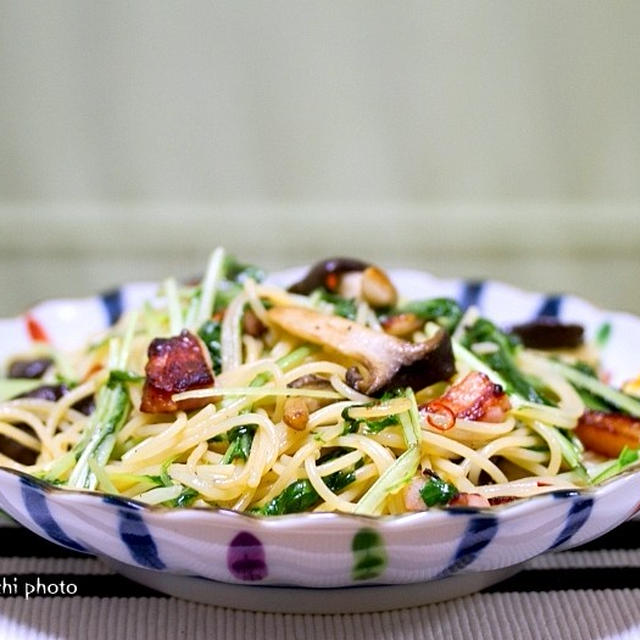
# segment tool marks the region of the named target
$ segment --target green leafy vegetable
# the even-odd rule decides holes
[[[458,495],[458,491],[454,485],[441,479],[437,474],[431,473],[426,483],[420,491],[420,495],[426,506],[431,507],[437,505],[443,505],[447,504]]]
[[[405,484],[412,478],[416,471],[420,460],[420,451],[418,446],[410,446],[396,461],[385,470],[363,496],[358,503],[354,512],[358,514],[374,514],[387,495],[398,489]]]
[[[111,388],[112,388],[119,383],[137,383],[145,381],[145,377],[126,370],[111,370],[106,385]]]
[[[394,414],[377,419],[351,418],[349,411],[356,407],[371,407],[380,405],[394,398],[404,396],[406,391],[402,389],[395,389],[390,391],[386,391],[380,398],[380,399],[369,403],[347,407],[341,412],[341,416],[344,422],[343,434],[356,433],[360,424],[364,424],[366,430],[370,433],[377,433],[390,426],[394,426],[401,423],[398,416]]]
[[[169,458],[163,463],[161,467],[161,471],[159,476],[154,476],[162,485],[167,486],[171,486],[175,483],[171,478],[168,473],[168,467],[175,461],[176,457],[174,456]]]
[[[415,396],[411,388],[401,391],[411,402],[411,409],[398,415],[402,426],[403,434],[407,448],[379,477],[360,499],[354,512],[361,514],[375,514],[387,495],[396,491],[409,481],[416,473],[421,458],[420,447],[421,426]]]
[[[351,418],[348,411],[353,407],[347,407],[342,411],[341,416],[344,421],[344,425],[343,434],[356,433],[360,424],[364,425],[366,431],[370,433],[378,433],[388,427],[399,424],[398,416],[394,415],[385,416],[379,419]],[[358,405],[361,406],[372,406],[378,403],[370,403],[367,405]]]
[[[290,368],[300,363],[308,356],[312,353],[317,350],[318,347],[314,345],[303,345],[286,355],[278,359],[276,363],[283,371],[287,371]],[[267,372],[263,372],[254,378],[249,385],[251,387],[258,387],[262,386],[271,379],[271,374]]]
[[[617,411],[617,408],[612,404],[604,400],[597,395],[573,383],[572,384],[581,398],[586,407],[593,410],[609,412],[607,411]],[[570,366],[577,371],[596,380],[598,379],[597,372],[593,367],[586,363],[579,361],[567,366]]]
[[[228,433],[229,446],[222,460],[222,464],[228,464],[239,458],[246,461],[249,456],[256,428],[255,425],[243,425],[232,429]]]
[[[366,432],[371,433],[378,433],[384,429],[388,427],[396,425],[400,423],[396,415],[391,415],[375,420],[365,420],[365,426]]]
[[[106,464],[115,444],[116,435],[127,419],[131,406],[128,394],[124,387],[124,383],[117,383],[111,387],[104,386],[97,395],[96,402],[96,408],[90,419],[89,431],[73,450],[77,458],[77,463],[69,479],[68,484],[73,487],[94,489],[96,485],[96,478],[89,466],[89,459],[93,457],[101,465]]]
[[[220,374],[222,366],[221,349],[221,323],[217,320],[208,320],[202,325],[198,331],[198,335],[202,339],[210,354],[213,366],[213,370],[216,375]]]
[[[426,321],[434,321],[450,333],[454,331],[462,317],[463,313],[457,302],[448,298],[432,298],[434,299],[410,301],[397,310],[398,313],[412,313]]]
[[[161,504],[169,507],[173,507],[177,508],[190,506],[197,498],[199,496],[199,492],[189,487],[186,487],[176,498],[167,501]]]
[[[640,400],[623,392],[609,386],[594,377],[589,373],[584,372],[584,367],[580,368],[576,368],[559,361],[554,361],[552,366],[567,380],[576,387],[594,395],[605,403],[613,406],[617,410],[635,417],[640,418]]]
[[[319,288],[311,295],[316,295],[321,300],[329,303],[334,306],[334,313],[339,316],[352,320],[355,320],[357,315],[357,302],[353,299],[348,299],[331,292],[324,288]]]
[[[265,277],[264,271],[255,265],[240,263],[232,256],[227,256],[224,261],[223,265],[224,274],[226,279],[232,282],[242,284],[246,280],[250,278],[259,283],[263,281]]]
[[[105,384],[96,395],[96,408],[91,416],[80,441],[74,447],[71,453],[77,462],[69,477],[68,485],[77,488],[96,489],[97,478],[90,465],[92,459],[94,468],[103,467],[108,461],[113,451],[118,433],[129,415],[131,404],[125,382],[115,380],[112,385]],[[133,313],[121,342],[114,337],[110,342],[109,371],[124,371],[139,314]]]
[[[301,479],[290,484],[277,496],[270,501],[258,511],[263,515],[281,515],[289,513],[297,513],[311,509],[319,502],[320,497],[313,487],[310,481],[306,479]],[[339,471],[322,478],[329,489],[335,493],[355,481],[355,475],[353,471]]]
[[[236,296],[242,292],[242,286],[234,283],[231,283],[225,280],[221,283],[217,292],[213,312],[217,313],[225,310]]]
[[[626,446],[624,446],[617,460],[607,466],[590,480],[592,484],[598,484],[620,473],[630,466],[636,463],[640,457],[639,453],[637,449],[630,449]]]
[[[519,370],[515,362],[515,358],[519,344],[516,338],[501,331],[491,322],[484,318],[479,318],[473,325],[466,330],[460,342],[463,346],[470,350],[475,343],[494,343],[497,348],[494,352],[479,354],[475,354],[482,362],[499,374],[506,384],[506,393],[515,393],[528,401],[551,406],[556,406],[556,398],[544,385],[531,376],[527,376]]]

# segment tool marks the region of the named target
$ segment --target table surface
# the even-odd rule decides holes
[[[242,612],[188,602],[160,594],[115,574],[95,559],[52,544],[13,523],[0,522],[0,639],[40,640],[128,638],[162,640],[180,638],[234,639],[255,638],[317,640],[338,637],[372,640],[378,638],[417,639],[430,638],[551,639],[640,638],[640,521],[629,521],[603,537],[577,549],[535,558],[521,573],[478,594],[443,603],[382,613],[343,615],[291,615]],[[24,596],[28,583],[36,589],[39,581],[41,585],[76,585],[77,593],[72,596]]]

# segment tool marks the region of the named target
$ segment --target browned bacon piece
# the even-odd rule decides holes
[[[469,493],[460,493],[452,499],[449,503],[450,506],[456,506],[471,507],[484,508],[492,506],[487,498],[479,494]]]
[[[456,418],[462,418],[472,420],[481,420],[489,422],[500,422],[504,420],[505,414],[510,408],[510,401],[501,386],[494,383],[484,374],[480,372],[471,372],[463,379],[449,388],[443,396],[425,405],[421,408],[428,413],[432,412],[438,414],[442,413],[443,407],[451,411]]]
[[[599,454],[612,458],[617,458],[625,445],[632,449],[640,448],[640,420],[623,414],[588,410],[581,417],[575,432],[585,447]]]
[[[148,350],[148,361],[145,369],[146,377],[140,410],[147,413],[162,413],[195,409],[210,403],[212,398],[194,398],[177,402],[172,400],[172,395],[190,390],[213,386],[214,379],[210,357],[206,348],[199,339],[187,330],[183,330],[179,336],[168,338],[156,338],[150,344]]]

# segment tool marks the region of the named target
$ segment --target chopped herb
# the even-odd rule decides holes
[[[447,504],[458,495],[458,491],[454,485],[443,480],[436,474],[431,472],[424,487],[420,490],[420,494],[426,506],[431,507],[437,505],[443,505]]]

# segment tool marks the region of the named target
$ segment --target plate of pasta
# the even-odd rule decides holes
[[[506,578],[537,554],[576,546],[602,534],[629,518],[640,506],[640,476],[637,472],[640,440],[640,320],[627,314],[603,311],[576,297],[528,293],[502,283],[442,280],[416,270],[390,270],[354,258],[333,258],[270,276],[215,249],[203,276],[191,282],[133,283],[94,298],[43,302],[17,318],[0,321],[0,507],[25,527],[58,544],[99,557],[126,576],[170,594],[225,606],[267,611],[362,611],[405,607],[467,594]]]

